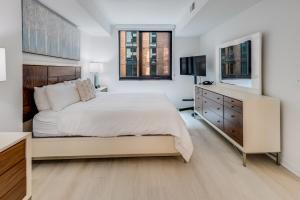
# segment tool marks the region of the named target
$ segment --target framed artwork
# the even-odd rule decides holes
[[[54,57],[75,60],[80,60],[80,32],[76,25],[75,25],[55,12],[48,8],[37,0],[22,0],[22,12],[23,18],[22,22],[23,26],[22,35],[23,33],[23,52]]]

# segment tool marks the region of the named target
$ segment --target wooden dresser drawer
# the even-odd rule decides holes
[[[242,106],[238,106],[229,102],[224,101],[224,106],[236,111],[242,113],[243,109],[243,107]]]
[[[27,160],[23,159],[14,166],[10,168],[10,169],[0,176],[0,198],[1,200],[3,195],[4,196],[8,194],[11,189],[15,188],[23,179],[26,179],[26,161]],[[26,192],[26,184],[21,186],[24,187]],[[20,191],[23,191],[24,189],[19,188]],[[24,194],[23,198],[25,196]]]
[[[229,120],[226,120],[225,118],[224,123],[224,132],[231,138],[235,141],[242,146],[243,146],[243,127],[238,124],[235,123]]]
[[[22,200],[26,194],[26,178],[23,178],[20,182],[7,193],[5,195],[1,197],[1,200]]]
[[[25,140],[22,141],[6,150],[0,153],[0,176],[17,163],[24,159],[25,159]]]
[[[209,121],[217,127],[222,130],[223,130],[223,117],[222,117],[215,113],[207,107],[204,106],[203,109],[203,116]]]
[[[203,107],[207,107],[213,111],[221,117],[223,118],[223,105],[216,102],[207,98],[203,97]]]
[[[195,96],[202,96],[203,94],[203,89],[198,87],[195,87]]]
[[[212,92],[205,90],[203,90],[203,96],[216,102],[222,105],[223,105],[223,95],[222,95]]]
[[[202,96],[198,96],[197,98],[196,96],[195,103],[195,110],[201,114],[202,114],[203,108],[203,103]]]
[[[241,127],[243,126],[243,117],[242,113],[236,111],[229,108],[225,106],[224,107],[224,119],[231,121],[231,122],[236,124],[237,125]]]
[[[226,102],[238,107],[242,107],[243,105],[242,101],[237,100],[226,96],[224,96],[224,102]]]

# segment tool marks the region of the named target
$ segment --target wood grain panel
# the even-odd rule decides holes
[[[52,66],[30,65],[23,65],[23,122],[25,122],[32,119],[34,115],[38,113],[34,100],[34,87],[40,87],[45,86],[50,84],[54,84],[66,81],[74,80],[80,78],[81,78],[81,67],[77,66]]]
[[[242,106],[238,106],[229,102],[224,101],[224,106],[231,109],[240,113],[242,113],[243,109],[243,107]]]
[[[34,98],[33,93],[34,95],[34,87],[40,87],[44,85],[47,85],[47,67],[38,66],[32,65],[24,65],[23,68],[23,121],[26,121],[32,119],[35,114],[37,113],[37,109],[35,105]]]
[[[244,125],[243,124],[243,117],[242,113],[238,112],[227,107],[224,107],[224,118],[233,122],[240,126]]]
[[[204,105],[203,108],[203,116],[209,121],[216,126],[221,130],[223,130],[223,117],[220,116],[212,111],[209,107]]]
[[[81,77],[81,67],[76,67],[76,79],[82,78]]]
[[[25,159],[25,140],[22,141],[6,150],[0,153],[0,176],[17,163],[24,159]]]
[[[2,195],[1,200],[22,200],[26,195],[26,178],[24,178],[8,192],[3,196]]]
[[[224,132],[234,140],[242,146],[243,146],[243,114],[226,106],[224,106]],[[242,107],[238,107],[236,108],[240,108]],[[232,105],[234,106],[233,103]]]
[[[10,191],[13,188],[23,179],[26,178],[26,160],[24,159],[18,163],[13,167],[0,176],[0,198]],[[26,189],[26,183],[25,185],[25,191]]]
[[[216,102],[222,105],[223,105],[223,95],[218,94],[207,90],[203,90],[203,96]]]
[[[195,91],[196,96],[202,96],[203,94],[203,89],[198,87],[197,88],[196,86]]]
[[[76,68],[74,67],[67,66],[63,67],[57,66],[49,66],[48,69],[48,77],[57,77],[73,75],[75,76],[76,74]]]
[[[225,96],[224,97],[224,101],[232,104],[239,107],[242,107],[243,104],[242,101],[236,100],[236,99]]]
[[[203,97],[203,106],[209,107],[209,108],[221,117],[223,118],[223,105],[216,102],[207,98]]]
[[[203,108],[203,100],[202,96],[198,96],[197,98],[196,96],[195,103],[195,110],[201,114],[202,114]]]
[[[224,132],[230,137],[242,146],[243,146],[243,127],[238,124],[235,123],[229,120],[226,120],[225,118],[224,123]]]

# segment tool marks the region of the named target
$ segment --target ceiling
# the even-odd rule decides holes
[[[200,11],[196,13],[192,19],[191,19],[183,26],[180,24],[178,24],[178,35],[182,35],[195,36],[203,34],[207,32],[217,26],[232,18],[240,13],[261,1],[262,0],[208,0],[208,2],[202,7]]]
[[[191,0],[90,0],[93,1],[101,13],[102,12],[109,19],[112,24],[176,24],[180,18],[180,14],[184,11],[183,9],[190,4]]]
[[[183,36],[198,36],[210,30],[218,25],[223,23],[243,11],[262,0],[39,0],[44,4],[77,25],[80,29],[93,35],[103,36],[107,36],[111,35],[113,25],[132,25],[136,24],[155,25],[176,25],[176,35]],[[195,2],[195,8],[191,13],[190,7],[193,2]]]

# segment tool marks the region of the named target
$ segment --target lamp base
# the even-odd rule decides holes
[[[95,72],[97,73],[94,73],[94,85],[96,89],[99,88],[100,88],[100,84],[99,73]]]

